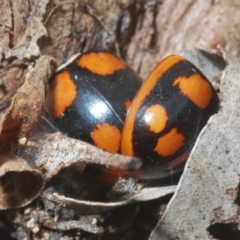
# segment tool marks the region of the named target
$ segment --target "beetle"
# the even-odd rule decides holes
[[[208,120],[210,116],[217,112],[219,103],[218,97],[211,84],[198,68],[182,56],[171,55],[160,62],[142,84],[142,79],[120,59],[108,51],[90,51],[82,55],[62,70],[54,75],[50,80],[49,89],[45,104],[51,115],[57,128],[68,136],[86,141],[112,153],[120,152],[124,155],[141,158],[143,165],[140,170],[129,172],[103,167],[87,166],[86,173],[94,173],[95,179],[101,179],[104,184],[113,184],[120,177],[127,178],[131,176],[142,179],[157,179],[167,177],[182,170],[198,135]]]
[[[45,105],[51,116],[56,127],[67,136],[85,141],[110,152],[115,153],[119,152],[121,139],[121,134],[125,117],[132,100],[142,83],[142,79],[131,68],[127,66],[125,62],[110,52],[106,51],[90,51],[83,54],[68,65],[63,69],[55,74],[50,80],[48,93],[46,98]]]
[[[196,140],[200,132],[207,122],[211,115],[217,112],[219,104],[218,97],[211,84],[198,68],[182,56],[175,55],[171,55],[160,62],[154,69],[146,79],[137,93],[132,102],[125,120],[122,134],[121,151],[122,155],[134,156],[140,158],[143,162],[143,168],[135,175],[140,178],[160,178],[168,176],[175,172],[181,171]]]

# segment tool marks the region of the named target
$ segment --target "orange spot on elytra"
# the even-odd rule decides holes
[[[45,105],[46,107],[54,118],[59,118],[61,115],[66,109],[66,108],[70,106],[74,100],[77,94],[77,88],[73,81],[72,82],[70,74],[67,71],[63,71],[55,76],[54,80],[51,82],[49,86],[49,90],[45,101]]]
[[[130,156],[133,156],[134,154],[132,142],[133,131],[135,122],[136,116],[139,110],[142,105],[145,98],[156,85],[157,81],[161,78],[163,74],[176,64],[177,64],[182,61],[186,61],[187,60],[183,57],[175,55],[171,55],[163,60],[157,65],[144,82],[137,93],[133,100],[127,116],[125,120],[122,136],[121,149],[122,154]]]
[[[156,152],[163,157],[165,157],[170,156],[174,154],[183,146],[185,137],[180,133],[177,132],[177,128],[173,128],[172,130],[163,136],[159,138],[156,146],[154,150]]]
[[[101,124],[97,124],[96,129],[95,127],[91,134],[92,140],[93,140],[95,145],[109,152],[113,153],[117,153],[119,150],[121,138],[121,133],[119,129],[115,126],[111,125],[107,123],[103,123]]]
[[[79,67],[85,68],[89,70],[94,73],[101,75],[110,75],[114,73],[116,71],[125,68],[126,66],[125,62],[120,59],[114,55],[110,53],[106,52],[91,52],[80,57],[77,63]]]
[[[167,123],[168,118],[167,113],[165,109],[162,105],[158,104],[156,104],[146,109],[146,110],[144,114],[144,119],[147,125],[149,126],[150,130],[151,131],[155,133],[160,133],[165,127]]]
[[[198,74],[194,74],[189,77],[188,78],[183,76],[179,77],[173,82],[173,86],[177,86],[179,87],[181,92],[185,95],[196,105],[200,108],[203,109],[207,107],[209,103],[213,96],[213,91],[210,84]]]
[[[126,99],[124,106],[125,104],[125,109],[127,112],[130,107],[132,102],[129,98],[127,101]]]

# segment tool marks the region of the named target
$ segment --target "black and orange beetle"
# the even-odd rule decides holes
[[[143,168],[137,177],[161,178],[182,169],[185,162],[192,148],[199,133],[207,122],[210,116],[217,112],[219,103],[218,98],[211,84],[201,72],[191,63],[182,56],[172,55],[161,61],[146,79],[134,98],[127,114],[124,125],[122,136],[121,149],[121,154],[139,157],[143,162]]]
[[[182,170],[185,163],[199,133],[206,123],[211,115],[217,112],[219,102],[218,97],[211,84],[201,72],[191,63],[183,57],[175,55],[170,56],[161,61],[142,84],[141,78],[120,59],[108,51],[92,51],[82,55],[64,69],[54,75],[50,82],[48,94],[46,100],[46,106],[52,116],[57,127],[61,131],[71,137],[80,139],[93,144],[109,152],[116,153],[120,151],[124,155],[138,157],[144,162],[141,171],[127,172],[116,169],[109,169],[102,167],[89,169],[97,172],[93,176],[103,179],[103,182],[112,184],[116,182],[119,177],[133,177],[150,179],[163,178]]]
[[[134,96],[142,83],[142,79],[131,68],[126,65],[124,61],[120,59],[110,52],[104,51],[93,51],[83,54],[62,70],[54,75],[50,81],[48,94],[47,95],[45,105],[53,119],[54,123],[59,130],[70,137],[77,138],[95,145],[107,151],[114,153],[119,152],[121,139],[121,132],[123,127],[123,123],[128,109]]]

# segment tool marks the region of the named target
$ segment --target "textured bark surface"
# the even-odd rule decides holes
[[[227,201],[225,194],[221,201],[206,203],[215,206],[213,216],[206,209],[204,224],[186,227],[175,222],[181,211],[181,196],[185,184],[191,193],[196,187],[188,178],[182,178],[180,190],[165,210],[172,194],[159,199],[144,196],[136,203],[127,205],[139,196],[143,187],[130,181],[116,187],[115,194],[121,193],[123,187],[128,189],[122,200],[109,196],[109,188],[102,189],[94,185],[86,189],[86,184],[80,176],[87,162],[121,168],[123,170],[140,167],[136,159],[126,158],[122,156],[107,154],[104,158],[104,152],[79,141],[71,140],[61,135],[51,135],[55,131],[45,118],[43,105],[48,79],[58,66],[66,62],[72,55],[92,49],[108,49],[122,57],[132,68],[145,78],[161,59],[170,54],[182,54],[193,60],[209,79],[218,87],[224,64],[220,67],[215,65],[216,61],[209,61],[208,57],[201,61],[197,61],[198,55],[194,48],[213,50],[220,44],[229,54],[239,57],[240,24],[239,19],[240,2],[236,0],[203,1],[187,0],[84,0],[74,1],[32,0],[28,1],[20,0],[2,0],[0,11],[1,16],[0,27],[0,163],[0,209],[10,209],[0,212],[0,234],[3,239],[146,239],[170,239],[192,239],[197,236],[201,236],[205,239],[238,239],[237,223],[239,223],[238,206],[232,206],[239,204],[237,177],[230,183],[231,187],[215,185],[217,180],[211,182],[213,189],[222,188],[232,201]],[[184,210],[193,216],[207,208],[199,207],[205,204],[199,200],[199,204],[189,204]],[[81,208],[87,203],[93,209],[94,201],[102,203],[93,210],[95,215],[82,215]],[[236,60],[231,57],[231,64],[226,73],[234,78],[237,72],[230,67],[237,65]],[[239,149],[238,136],[228,138]],[[70,155],[61,145],[65,140],[69,145]],[[240,157],[237,153],[229,160],[229,164]],[[238,97],[232,99],[232,106],[237,106]],[[220,96],[224,96],[225,87],[220,87]],[[218,128],[214,131],[216,137],[221,126],[217,121]],[[212,193],[200,188],[202,195]],[[157,184],[156,196],[162,196]],[[212,168],[207,174],[212,175],[217,171]],[[9,210],[27,205],[22,210]],[[89,201],[81,201],[88,193]],[[111,165],[109,161],[111,158],[118,160]],[[183,216],[182,222],[187,226],[188,222]],[[98,208],[104,208],[103,212],[98,212]],[[151,195],[150,190],[146,188],[146,193]],[[229,78],[225,84],[231,85]],[[193,223],[195,218],[188,217]],[[172,185],[175,180],[168,180]],[[172,193],[175,187],[167,192]],[[80,158],[76,158],[79,150]],[[36,182],[36,188],[31,184]],[[112,208],[114,204],[119,207]],[[201,177],[197,175],[199,182]],[[63,207],[67,204],[68,208]]]

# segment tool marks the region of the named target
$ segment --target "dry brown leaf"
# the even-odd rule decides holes
[[[10,2],[7,0],[2,0],[1,2],[0,15],[1,16],[2,16],[1,20],[0,29],[1,41],[0,39],[1,44],[0,51],[0,63],[2,59],[3,49],[9,47],[10,38],[12,35],[13,34],[12,29],[12,23]]]
[[[16,93],[17,89],[23,84],[26,72],[24,70],[27,68],[22,65],[11,66],[4,68],[0,70],[0,82],[1,80],[0,86],[1,84],[0,91],[0,119],[4,114],[3,110],[7,108],[11,103],[13,97]]]
[[[49,2],[49,0],[44,0],[40,1],[35,1],[34,5],[31,5],[31,2],[17,1],[12,1],[9,7],[11,10],[12,18],[22,20],[20,21],[14,21],[14,26],[11,26],[13,30],[13,39],[11,43],[13,46],[13,48],[5,48],[4,50],[5,58],[8,59],[15,57],[20,60],[25,59],[30,59],[34,56],[35,57],[40,55],[40,49],[38,43],[37,43],[40,38],[47,35],[47,31],[43,24],[42,19],[44,15],[46,10],[46,6]],[[29,11],[32,7],[32,11],[30,13]],[[26,21],[23,20],[26,19]]]
[[[133,37],[127,51],[127,62],[144,77],[149,74],[149,70],[153,69],[161,59],[171,54],[181,54],[186,50],[191,50],[195,48],[215,49],[218,44],[225,47],[226,50],[234,55],[240,56],[239,47],[240,31],[239,16],[240,2],[235,0],[231,1],[221,0],[217,1],[207,0],[203,1],[187,0],[183,1],[169,0],[164,1],[150,1],[142,15],[137,19],[137,26]]]
[[[112,154],[104,151],[87,143],[74,139],[68,137],[60,133],[46,135],[41,139],[36,150],[38,152],[37,155],[36,165],[44,172],[47,179],[51,179],[51,178],[59,173],[61,169],[67,168],[77,163],[79,163],[83,170],[86,163],[91,164],[98,164],[122,169],[126,170],[128,169],[132,170],[137,169],[141,166],[141,161],[135,158],[127,157],[117,154]]]
[[[130,0],[112,1],[97,1],[79,0],[77,1],[55,1],[55,4],[52,3],[48,9],[48,12],[46,26],[48,30],[48,41],[41,41],[42,53],[44,54],[48,54],[54,57],[62,64],[74,54],[78,52],[83,52],[93,48],[104,49],[112,49],[119,54],[119,48],[128,42],[135,23],[130,13],[130,5],[131,7],[131,13],[136,15],[140,10],[140,3],[136,8],[131,6],[134,3]],[[116,40],[118,34],[120,39]]]
[[[0,156],[0,210],[22,207],[28,204],[36,198],[40,193],[44,185],[44,179],[40,171],[33,169],[27,164],[25,160],[14,156],[9,154],[5,154],[1,153]]]
[[[45,99],[45,91],[47,82],[52,72],[51,63],[53,61],[52,58],[45,56],[41,56],[36,62],[35,68],[29,67],[25,80],[24,84],[18,89],[16,95],[13,97],[11,105],[7,111],[2,117],[0,125],[0,131],[1,129],[0,137],[0,141],[7,141],[11,139],[17,139],[24,136],[31,130],[38,119],[42,112],[42,106]]]
[[[130,197],[125,200],[119,200],[119,201],[104,203],[106,202],[99,202],[87,201],[79,200],[59,195],[57,193],[53,194],[45,194],[46,199],[53,202],[58,205],[61,205],[67,208],[73,209],[77,212],[81,214],[99,214],[102,212],[110,210],[116,208],[121,207],[125,205],[134,203],[148,201],[160,198],[175,192],[176,186],[168,186],[166,187],[147,187],[140,190],[139,192],[129,196]]]

